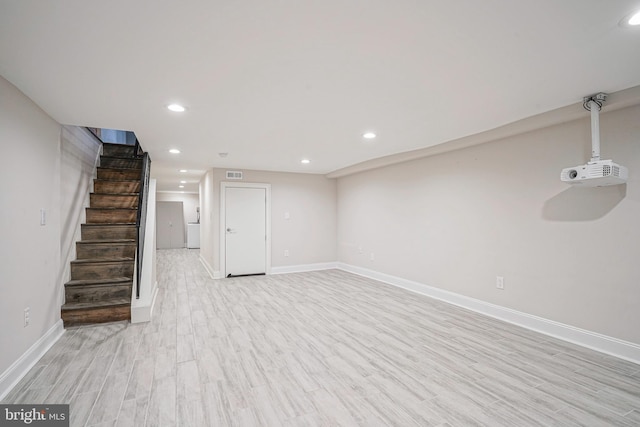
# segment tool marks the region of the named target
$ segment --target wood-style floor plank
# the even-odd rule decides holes
[[[151,323],[133,325],[123,322],[69,329],[7,396],[3,403],[70,403],[72,426],[443,426],[640,426],[640,366],[368,279],[337,270],[292,274],[210,280],[198,259],[198,250],[168,250],[157,252],[159,292]]]

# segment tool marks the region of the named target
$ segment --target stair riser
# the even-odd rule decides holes
[[[104,168],[121,168],[136,169],[140,170],[142,166],[142,159],[129,159],[113,157],[108,157],[102,156],[100,162],[100,166]]]
[[[134,154],[135,146],[130,145],[114,144],[103,144],[103,151],[102,156],[126,157],[132,157]]]
[[[132,261],[113,261],[115,262],[103,263],[84,263],[80,264],[74,263],[71,264],[71,280],[81,280],[106,279],[116,277],[124,277],[133,278],[134,262]]]
[[[141,176],[140,170],[132,169],[106,169],[99,167],[97,171],[97,179],[114,180],[139,180]]]
[[[102,224],[125,223],[135,223],[137,218],[137,210],[125,209],[112,209],[86,208],[86,222],[89,224]]]
[[[89,308],[85,309],[69,310],[62,310],[62,316],[64,327],[101,323],[130,320],[130,306],[118,306],[116,307],[109,307],[93,309]]]
[[[109,181],[96,180],[94,183],[94,193],[107,193],[111,194],[128,193],[138,193],[140,189],[140,182],[138,181],[127,182]]]
[[[76,255],[77,259],[97,259],[130,258],[134,258],[136,250],[136,246],[134,243],[126,244],[117,244],[113,243],[109,244],[97,244],[76,242]]]
[[[65,288],[65,303],[84,303],[99,302],[107,299],[116,298],[131,298],[132,290],[132,286],[130,282],[129,284],[118,284],[94,286],[69,286]]]
[[[138,195],[114,195],[94,194],[90,194],[90,206],[93,208],[107,208],[111,207],[116,208],[137,208],[138,204]]]
[[[81,229],[81,234],[82,240],[117,239],[136,239],[137,233],[135,225],[127,226],[129,225],[102,225],[82,224]]]

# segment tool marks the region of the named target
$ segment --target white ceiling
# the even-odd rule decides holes
[[[623,16],[640,7],[640,0],[542,0],[532,1],[494,0],[309,1],[129,0],[85,1],[0,0],[0,73],[62,124],[133,130],[152,159],[159,190],[176,190],[180,179],[189,181],[185,190],[196,191],[200,174],[212,167],[326,173],[381,156],[433,146],[580,101],[583,96],[598,92],[612,92],[640,85],[640,29],[624,29],[617,25]],[[183,103],[189,110],[183,114],[170,113],[164,106],[173,102]],[[372,142],[365,142],[360,134],[373,129],[379,136]],[[183,150],[178,156],[167,153],[173,147]],[[312,159],[309,165],[300,164],[302,158]]]

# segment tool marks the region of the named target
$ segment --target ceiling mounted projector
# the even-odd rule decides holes
[[[563,169],[561,173],[561,181],[573,184],[578,184],[587,187],[592,187],[616,185],[625,183],[628,177],[628,172],[626,168],[615,163],[611,160],[598,160],[600,161],[590,162],[584,165],[577,166]]]
[[[588,187],[597,187],[624,184],[628,178],[628,171],[626,167],[617,164],[610,160],[600,160],[599,112],[606,99],[607,94],[599,93],[585,98],[583,104],[584,108],[591,112],[592,154],[592,158],[587,164],[563,169],[560,176],[563,182]]]

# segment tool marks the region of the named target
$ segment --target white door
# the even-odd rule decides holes
[[[156,243],[157,249],[162,249],[185,248],[185,240],[183,206],[183,202],[164,202],[160,201],[156,203]]]
[[[266,188],[226,187],[225,192],[225,273],[227,277],[232,276],[262,274],[266,274]]]

